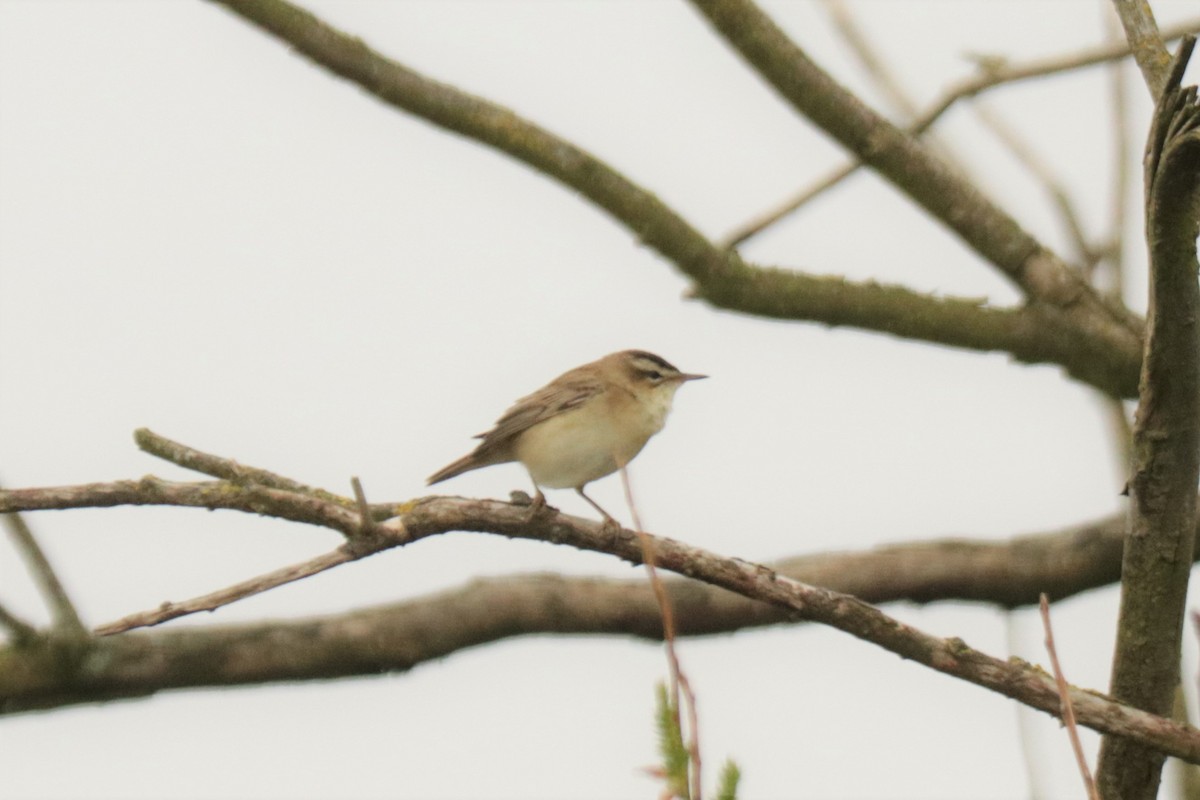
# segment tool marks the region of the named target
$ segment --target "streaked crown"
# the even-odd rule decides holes
[[[691,380],[704,379],[705,375],[683,373],[663,358],[647,351],[630,350],[617,353],[610,357],[618,360],[632,382],[641,383],[656,386],[666,383],[680,383]]]

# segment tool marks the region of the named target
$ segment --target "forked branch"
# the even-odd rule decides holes
[[[429,498],[394,506],[397,516],[377,524],[367,539],[362,539],[362,525],[352,500],[340,505],[302,493],[217,481],[193,485],[168,483],[149,478],[112,485],[0,492],[0,512],[55,507],[84,507],[83,497],[99,498],[101,506],[131,503],[229,508],[330,527],[347,538],[346,546],[375,551],[399,546],[450,531],[471,531],[549,542],[612,555],[635,564],[642,563],[647,542],[652,544],[658,566],[777,608],[791,618],[829,625],[928,667],[997,692],[1056,716],[1060,713],[1060,696],[1052,679],[1043,671],[1017,661],[993,658],[956,639],[941,639],[902,623],[860,599],[797,581],[764,566],[727,558],[666,538],[636,533],[561,514],[530,517],[526,508],[492,501]],[[0,708],[11,711],[116,696],[143,694],[162,688],[145,670],[145,638],[126,633],[89,642],[86,674],[65,668],[52,650],[42,646],[0,649]],[[1200,731],[1117,703],[1095,693],[1073,690],[1069,696],[1081,724],[1193,762],[1200,762]],[[155,649],[155,660],[164,665],[171,661],[161,649]],[[194,647],[193,632],[183,634],[184,648]],[[194,673],[194,658],[189,657],[186,674]],[[262,672],[255,671],[249,681],[263,681]],[[207,663],[218,663],[209,652]]]

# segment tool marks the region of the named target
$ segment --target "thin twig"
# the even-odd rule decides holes
[[[352,489],[355,497],[360,519],[360,535],[367,536],[375,532],[377,524],[366,498],[360,479],[356,476],[352,476],[351,481]]]
[[[242,465],[230,458],[218,457],[164,437],[146,428],[140,428],[134,431],[134,440],[141,450],[187,469],[239,484],[253,483],[258,485],[310,494],[314,489],[266,470]]]
[[[1113,0],[1113,5],[1116,10],[1135,60],[1154,99],[1160,96],[1167,81],[1172,59],[1165,47],[1164,36],[1160,33],[1148,0]]]
[[[11,635],[13,642],[19,646],[37,639],[39,634],[34,627],[10,611],[0,603],[0,625],[7,629]]]
[[[1109,241],[1107,256],[1111,272],[1111,296],[1123,300],[1125,295],[1124,248],[1129,222],[1128,206],[1133,174],[1134,156],[1134,146],[1131,134],[1131,118],[1125,61],[1109,64],[1108,70],[1113,135],[1113,186],[1110,200]],[[1105,24],[1108,37],[1115,42],[1120,42],[1120,25],[1106,5]]]
[[[676,628],[673,610],[664,585],[657,572],[655,551],[652,538],[643,528],[634,498],[625,465],[621,465],[619,469],[626,501],[630,511],[635,531],[640,539],[645,567],[662,615],[664,642],[668,663],[670,679],[671,700],[676,717],[676,724],[679,725],[680,695],[682,691],[688,718],[689,736],[688,747],[691,764],[691,800],[702,800],[701,763],[698,720],[694,693],[682,668],[675,648]]]
[[[1194,628],[1194,633],[1198,641],[1200,641],[1200,611],[1192,611],[1191,614],[1192,621]],[[1197,674],[1196,679],[1197,683],[1196,687],[1198,695],[1200,692],[1200,674]]]
[[[1080,217],[1064,185],[1030,144],[992,108],[984,102],[977,100],[972,106],[979,118],[1008,149],[1017,160],[1040,182],[1050,198],[1067,232],[1075,251],[1077,261],[1083,270],[1090,275],[1099,258],[1098,250],[1090,244],[1084,231]]]
[[[919,113],[919,109],[910,96],[901,86],[896,77],[897,71],[882,61],[878,54],[879,50],[868,40],[867,35],[844,0],[823,0],[822,4],[843,41],[875,84],[885,95],[890,103],[907,118],[913,118]]]
[[[1177,760],[1174,762],[1177,790],[1174,796],[1179,800],[1200,800],[1200,767]],[[1176,687],[1171,715],[1172,719],[1182,724],[1192,725],[1189,710],[1189,703],[1190,685],[1185,689],[1185,684],[1182,680]]]
[[[1040,59],[1017,65],[992,62],[978,74],[950,87],[905,129],[911,135],[920,136],[959,101],[997,87],[1121,59],[1130,55],[1130,47],[1124,42],[1117,44],[1107,44],[1083,50],[1071,55]],[[861,168],[864,162],[854,159],[833,170],[810,186],[734,230],[720,243],[731,250],[821,195]],[[1164,40],[1173,41],[1188,33],[1200,31],[1200,19],[1193,19],[1163,31]]]
[[[320,488],[309,486],[265,469],[242,464],[229,458],[213,455],[164,437],[146,428],[139,428],[134,433],[135,443],[145,452],[185,468],[222,479],[241,487],[257,486],[265,489],[295,493],[348,508],[354,504],[351,500]],[[371,518],[377,521],[396,515],[395,509],[389,505],[369,506]],[[361,515],[363,507],[357,506]]]
[[[1084,782],[1089,800],[1100,800],[1095,781],[1088,766],[1079,735],[1069,691],[1070,687],[1066,680],[1057,656],[1049,609],[1048,597],[1043,593],[1040,598],[1040,611],[1045,633],[1045,644],[1050,660],[1061,703],[1061,717],[1067,730],[1081,776]]]
[[[137,628],[152,626],[187,615],[203,611],[209,611],[318,573],[365,556],[368,552],[347,547],[340,548],[304,562],[287,566],[210,593],[181,602],[164,602],[157,608],[133,614],[97,627],[94,632],[99,636],[109,636]]]
[[[1041,749],[1035,745],[1033,725],[1034,716],[1029,708],[1014,703],[1014,709],[1018,741],[1020,745],[1021,758],[1026,778],[1028,800],[1044,800],[1046,794],[1039,766],[1045,763]],[[1021,649],[1019,624],[1020,618],[1016,609],[1009,609],[1004,614],[1006,648],[1011,658],[1017,656]]]
[[[75,607],[41,547],[21,515],[17,513],[3,514],[5,523],[15,544],[25,561],[40,591],[51,607],[54,619],[54,625],[71,636],[84,637],[88,635],[86,630]]]
[[[1109,78],[1114,153],[1113,181],[1108,232],[1108,243],[1104,250],[1104,260],[1107,264],[1111,285],[1107,292],[1109,296],[1127,306],[1126,297],[1124,248],[1129,224],[1128,204],[1133,172],[1133,144],[1125,61],[1110,63],[1106,70]],[[1133,428],[1123,400],[1101,393],[1101,401],[1105,407],[1118,460],[1117,474],[1125,474],[1132,462]],[[1110,7],[1106,3],[1103,7],[1107,37],[1114,42],[1121,41],[1120,25]]]
[[[920,108],[910,93],[901,84],[898,78],[899,71],[884,62],[880,55],[881,49],[872,42],[845,0],[824,0],[824,5],[838,33],[879,91],[883,93],[889,102],[900,114],[903,122],[910,123],[920,114]],[[965,176],[969,173],[967,167],[946,142],[931,134],[925,140],[949,166]]]

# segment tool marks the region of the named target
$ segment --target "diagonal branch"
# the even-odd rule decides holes
[[[1141,326],[1132,314],[1098,296],[1090,286],[979,191],[930,153],[927,147],[877,114],[826,74],[779,27],[750,0],[693,0],[693,4],[744,59],[791,105],[954,232],[970,247],[993,264],[1031,299],[1068,309],[1079,325],[1112,327],[1137,340]]]
[[[1092,290],[1058,269],[1062,265],[1028,238],[1005,239],[1016,226],[997,216],[966,221],[992,244],[991,253],[1026,277],[1021,280],[1049,311],[1001,320],[995,314],[977,313],[963,325],[963,301],[938,301],[895,287],[880,287],[747,264],[736,253],[717,247],[655,196],[587,152],[525,120],[505,108],[426,77],[369,49],[362,41],[334,29],[307,12],[280,0],[213,0],[285,42],[316,63],[357,84],[386,103],[499,150],[582,194],[675,264],[696,283],[695,295],[718,307],[781,318],[804,319],[898,334],[955,346],[1013,351],[1019,359],[1062,363],[1072,375],[1116,396],[1132,396],[1141,355],[1140,322],[1126,311],[1096,308]],[[990,340],[969,331],[975,327],[994,332]],[[904,304],[892,310],[888,306],[892,301]],[[791,302],[780,301],[782,291]]]
[[[187,469],[239,484],[256,484],[263,487],[326,497],[331,500],[343,500],[330,493],[298,482],[264,469],[243,465],[231,459],[205,453],[158,435],[145,427],[134,431],[135,444],[143,451]]]
[[[157,625],[176,618],[204,611],[211,611],[237,601],[319,573],[370,554],[366,551],[342,547],[299,564],[287,566],[225,588],[182,602],[164,602],[154,609],[130,615],[98,627],[94,631],[97,636],[110,636],[137,628]]]
[[[1171,66],[1171,57],[1165,47],[1163,38],[1158,28],[1148,0],[1112,0],[1136,62],[1153,97],[1159,97],[1167,84]]]
[[[13,512],[4,514],[4,522],[18,550],[26,562],[39,589],[50,605],[53,612],[55,626],[70,637],[82,638],[87,636],[87,631],[60,580],[21,514]]]
[[[1055,600],[1119,581],[1125,526],[1123,514],[1063,530],[1024,536],[997,542],[954,539],[920,541],[854,553],[833,553],[799,556],[775,562],[771,567],[800,580],[832,588],[878,603],[903,600],[920,603],[949,600],[989,603],[1005,608],[1034,604],[1043,590]],[[326,527],[343,535],[359,535],[359,514],[325,501],[291,493],[264,494],[262,488],[217,482],[173,483],[154,478],[131,481],[0,491],[0,512],[148,505],[239,510]],[[785,621],[786,617],[764,612],[765,606],[735,602],[730,594],[718,593],[733,605],[720,602],[717,597],[704,597],[693,613],[681,613],[680,630],[691,635],[716,633]],[[435,503],[465,510],[475,501],[441,498],[385,506],[403,517],[419,504]],[[355,539],[355,547],[373,547],[369,540]],[[676,604],[688,608],[686,601],[676,598]],[[634,591],[623,582],[621,591]]]
[[[850,325],[914,340],[949,345],[973,350],[1006,352],[1025,364],[1052,363],[1062,366],[1071,376],[1117,398],[1136,395],[1136,375],[1141,353],[1102,335],[1092,336],[1075,325],[1069,313],[1048,304],[1032,304],[1019,309],[994,308],[979,300],[931,297],[899,286],[875,283],[857,284],[839,277],[818,277],[779,268],[752,267],[743,264],[709,275],[694,289],[695,295],[718,307],[734,309],[762,317],[781,319],[805,319],[830,325]]]
[[[148,636],[133,634],[101,638],[89,644],[86,673],[64,669],[51,650],[37,646],[20,650],[0,648],[0,708],[13,711],[124,696],[141,696],[168,685],[195,685],[198,680],[214,683],[258,682],[268,678],[252,651],[273,651],[276,664],[294,677],[302,677],[314,658],[329,657],[327,635],[364,635],[361,622],[341,631],[324,621],[308,621],[294,629],[309,642],[287,641],[285,626],[256,626],[249,638],[225,632],[210,637],[196,631]],[[658,566],[775,607],[792,619],[824,623],[943,673],[992,690],[1056,716],[1061,702],[1053,680],[1043,671],[1018,661],[997,659],[975,650],[958,639],[940,639],[898,621],[858,598],[799,582],[764,566],[727,558],[662,537],[651,537]],[[560,514],[530,520],[527,508],[491,501],[434,498],[411,504],[404,515],[376,526],[392,547],[456,529],[545,541],[613,555],[634,564],[641,562],[644,541],[639,534]],[[1147,746],[1190,761],[1200,761],[1200,731],[1118,704],[1095,693],[1072,689],[1070,697],[1080,724],[1117,736],[1130,737]],[[393,653],[376,635],[367,649],[337,650],[339,670],[357,655],[355,671],[399,668],[391,658],[411,658],[411,652]],[[420,617],[420,635],[445,648],[453,633],[442,629],[443,620]],[[303,517],[305,496],[285,493],[296,506],[286,518]],[[14,492],[0,494],[0,507],[12,504]],[[236,637],[237,658],[222,657]],[[276,660],[286,652],[286,666]],[[196,663],[210,666],[197,671]],[[171,653],[171,641],[180,649]]]
[[[652,194],[589,153],[520,117],[509,109],[427,77],[370,49],[362,40],[342,33],[303,9],[282,0],[212,0],[282,41],[320,66],[356,84],[385,103],[498,150],[577,191],[631,230],[639,240],[674,262],[687,275],[700,280],[709,272],[723,270],[740,259],[713,246],[703,235]]]
[[[1045,635],[1044,642],[1051,665],[1056,684],[1062,704],[1062,717],[1089,800],[1100,800],[1096,785],[1084,752],[1070,699],[1069,685],[1062,670],[1057,652],[1050,615],[1048,598],[1043,594],[1040,598],[1040,611]]]
[[[319,488],[309,486],[265,469],[245,465],[228,458],[207,453],[164,437],[146,428],[141,428],[134,431],[134,439],[140,449],[182,467],[244,486],[257,486],[301,494],[358,511],[361,517],[362,510],[358,502]],[[377,504],[368,508],[374,520],[386,519],[398,513],[392,505]]]
[[[609,554],[640,564],[647,539],[632,531],[612,531],[609,527],[561,514],[531,520],[525,508],[489,501],[436,498],[395,506],[401,516],[363,530],[359,514],[343,506],[300,493],[226,482],[181,484],[146,478],[140,481],[0,492],[0,511],[112,505],[120,503],[161,504],[237,509],[330,527],[348,537],[347,547],[374,552],[453,530],[474,531],[558,543]],[[801,583],[767,567],[729,559],[661,537],[650,538],[660,566],[741,595],[755,610],[769,606],[789,620],[813,620],[835,627],[932,668],[1001,693],[1049,713],[1058,713],[1059,695],[1045,674],[1019,663],[1000,661],[971,649],[959,640],[942,640],[902,624],[855,597]],[[271,680],[270,674],[254,660],[205,658],[204,664],[237,664],[230,669],[251,669],[237,678],[219,666],[210,677],[198,677],[191,658],[184,673],[148,677],[145,663],[138,662],[132,679],[125,642],[144,656],[141,636],[117,636],[89,642],[88,658],[76,658],[72,664],[88,664],[86,676],[62,665],[58,653],[36,644],[21,650],[0,650],[0,707],[11,710],[150,693],[165,686],[196,685],[196,680],[226,682]],[[1072,698],[1082,724],[1119,736],[1126,736],[1179,757],[1200,760],[1200,732],[1116,705],[1096,695],[1074,691]],[[440,648],[453,638],[442,617],[436,625]],[[930,559],[927,551],[918,559],[925,570],[930,563],[953,563],[954,558]],[[379,640],[373,638],[369,660],[379,669]],[[287,654],[287,675],[297,677],[296,653]],[[885,556],[888,574],[900,574],[898,559]],[[1097,530],[1079,540],[1093,553]],[[695,591],[694,584],[673,584],[673,594]],[[662,634],[656,604],[655,616],[654,637]],[[171,662],[157,650],[154,661],[162,666]],[[478,621],[470,620],[471,635],[479,636]],[[713,608],[695,616],[711,621]],[[1036,557],[1041,564],[1054,562],[1043,553]],[[538,608],[559,608],[559,603],[542,604]],[[958,542],[949,549],[973,549]],[[255,633],[277,645],[280,640]],[[1008,568],[1004,575],[1021,574]],[[59,666],[49,670],[47,660]]]
[[[993,108],[981,101],[976,101],[973,106],[977,116],[990,131],[1031,174],[1040,184],[1057,213],[1074,249],[1074,259],[1083,272],[1090,275],[1100,257],[1100,249],[1092,245],[1084,230],[1081,217],[1065,185],[1054,173],[1053,169],[1028,141]]]
[[[909,135],[920,136],[961,100],[976,96],[993,88],[1125,58],[1132,52],[1126,43],[1100,45],[1069,55],[1040,59],[1020,64],[989,60],[979,74],[964,80],[944,91],[941,97],[915,119],[905,130]],[[827,175],[770,210],[741,225],[723,240],[723,246],[729,248],[738,246],[835,186],[864,166],[863,161],[855,159],[833,170]],[[1200,31],[1200,19],[1192,19],[1163,31],[1163,40],[1174,41],[1186,34]]]
[[[1179,675],[1181,637],[1194,544],[1193,527],[1200,467],[1200,310],[1196,238],[1200,230],[1200,111],[1195,87],[1181,88],[1180,82],[1196,41],[1190,36],[1181,43],[1154,115],[1145,161],[1147,236],[1150,253],[1149,327],[1134,434],[1134,455],[1129,490],[1131,501],[1130,529],[1123,558],[1121,605],[1112,680],[1113,696],[1154,713],[1169,715]],[[1097,779],[1104,797],[1152,800],[1157,795],[1163,758],[1156,750],[1121,739],[1106,738],[1102,745]]]

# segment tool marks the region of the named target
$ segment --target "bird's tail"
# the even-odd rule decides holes
[[[427,478],[427,485],[432,485],[446,480],[468,471],[490,465],[493,462],[482,461],[478,458],[476,453],[472,453],[453,462]]]

